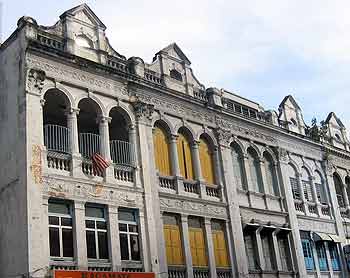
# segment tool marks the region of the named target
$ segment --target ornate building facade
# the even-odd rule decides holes
[[[31,17],[19,18],[17,30],[0,46],[0,162],[0,277],[52,277],[55,270],[80,270],[92,273],[133,272],[152,272],[157,277],[181,278],[278,277],[349,277],[347,264],[350,217],[350,147],[344,124],[331,112],[320,130],[305,126],[301,109],[291,95],[287,96],[280,105],[277,112],[265,109],[256,103],[222,89],[204,87],[193,74],[190,61],[175,43],[157,52],[151,64],[138,57],[126,58],[112,48],[105,35],[105,26],[87,5],[83,4],[65,12],[53,27],[41,26]],[[98,152],[110,165],[101,173],[95,170],[91,157]]]

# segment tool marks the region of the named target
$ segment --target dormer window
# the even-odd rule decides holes
[[[336,140],[341,141],[342,141],[340,136],[337,132],[335,135]]]
[[[176,70],[174,69],[170,71],[170,77],[181,82],[183,81],[182,76],[182,74]]]
[[[92,48],[92,44],[91,40],[86,37],[87,36],[79,35],[81,36],[77,36],[75,41],[78,46],[88,48]]]
[[[297,123],[295,119],[293,118],[291,118],[291,123],[295,126],[297,126]]]

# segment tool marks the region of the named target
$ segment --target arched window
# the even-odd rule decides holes
[[[67,123],[67,118],[66,113],[70,106],[68,97],[60,91],[55,89],[51,89],[46,92],[44,97],[45,103],[43,110],[44,139],[44,143],[48,151],[52,152],[65,153],[70,153],[71,151],[70,140],[69,136],[71,131],[69,129]]]
[[[314,184],[316,189],[318,201],[322,204],[327,204],[327,198],[324,181],[321,175],[317,170],[314,174],[315,178]]]
[[[343,193],[343,184],[340,178],[337,174],[334,174],[333,177],[334,184],[337,198],[338,203],[339,207],[345,207],[345,205]]]
[[[255,188],[255,191],[263,193],[264,192],[263,187],[263,185],[261,177],[260,164],[257,153],[255,152],[253,148],[248,148],[248,160],[250,172],[250,182],[253,188]]]
[[[244,167],[243,156],[242,152],[240,148],[237,144],[232,144],[231,147],[231,151],[233,167],[233,171],[236,184],[237,188],[244,190],[247,190],[247,184],[246,186]]]
[[[270,192],[265,192],[274,195],[278,195],[278,186],[277,177],[276,173],[272,156],[267,152],[264,152],[264,164],[266,176],[267,187],[269,191]]]
[[[350,177],[348,176],[345,178],[346,190],[348,198],[349,201],[350,199]]]
[[[304,194],[305,199],[308,201],[314,201],[312,190],[311,182],[311,178],[309,173],[307,169],[304,167],[303,166],[301,170],[302,178],[302,182]]]
[[[290,185],[292,190],[293,198],[299,200],[301,199],[300,188],[298,180],[298,177],[296,169],[290,164],[288,166],[288,174],[290,182]]]
[[[199,152],[200,160],[202,175],[205,181],[210,184],[215,184],[214,164],[213,157],[213,153],[207,141],[204,137],[200,138],[199,148]]]
[[[181,73],[175,69],[172,69],[170,72],[170,77],[174,79],[182,82],[183,81]]]
[[[186,136],[181,129],[179,132],[179,136],[177,140],[177,147],[179,164],[180,168],[180,172],[182,176],[183,177],[188,180],[193,180],[194,178],[193,171],[192,156],[190,143]]]
[[[160,174],[166,176],[171,176],[170,157],[170,153],[168,140],[167,135],[163,128],[161,126],[157,125],[156,125],[154,129],[153,138],[154,146],[154,150],[155,160],[156,166]]]

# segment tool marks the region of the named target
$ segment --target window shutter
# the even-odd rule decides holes
[[[213,156],[210,149],[208,144],[205,140],[201,139],[200,138],[199,149],[200,160],[202,175],[206,182],[210,184],[215,184],[214,173],[214,169]]]
[[[166,134],[161,128],[157,127],[156,127],[154,131],[153,137],[154,145],[154,151],[156,166],[158,170],[161,175],[169,176],[171,175],[170,158],[170,152]]]
[[[244,170],[243,159],[241,155],[234,149],[233,148],[231,153],[232,157],[233,167],[234,177],[236,182],[237,188],[239,188],[243,190],[246,190],[246,187],[244,179]]]
[[[184,135],[180,134],[178,138],[177,144],[178,156],[181,174],[185,179],[192,180],[194,179],[193,172],[192,158],[191,149],[190,145],[188,141],[185,137]]]

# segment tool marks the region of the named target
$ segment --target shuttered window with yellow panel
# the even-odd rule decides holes
[[[222,223],[218,221],[213,221],[211,227],[212,225],[212,229],[213,245],[215,258],[216,266],[219,267],[228,267],[230,266],[228,254],[227,250],[226,239],[224,230],[223,223]]]
[[[180,172],[182,176],[183,177],[188,180],[193,180],[194,178],[193,171],[192,156],[190,143],[188,139],[182,134],[180,133],[177,141],[178,161],[179,159]]]
[[[154,130],[153,136],[154,146],[154,150],[155,160],[156,166],[160,174],[164,176],[171,176],[170,155],[170,153],[168,141],[166,132],[160,127],[156,126]]]
[[[203,138],[200,139],[199,148],[200,162],[202,175],[205,181],[210,184],[215,184],[214,165],[213,157],[213,153],[207,141]]]
[[[208,266],[208,262],[207,258],[206,247],[203,228],[200,219],[196,218],[189,218],[189,230],[190,244],[192,259],[192,263],[194,267],[204,267]]]
[[[177,219],[176,215],[166,214],[163,217],[163,226],[165,241],[166,250],[167,264],[170,265],[184,265],[183,251],[182,249],[181,234],[179,225]]]

